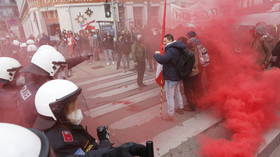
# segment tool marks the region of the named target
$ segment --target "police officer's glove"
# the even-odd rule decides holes
[[[138,156],[143,157],[146,153],[146,148],[144,145],[133,143],[126,143],[118,147],[114,148],[106,147],[108,148],[100,148],[96,150],[91,150],[93,151],[88,152],[83,156],[70,156],[73,157],[131,157]]]
[[[108,152],[103,155],[103,157],[126,157],[141,156],[143,157],[145,155],[146,147],[143,145],[130,142],[128,143],[126,143],[118,147],[111,149],[112,150]]]

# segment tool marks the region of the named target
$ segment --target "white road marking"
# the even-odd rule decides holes
[[[80,86],[92,83],[99,81],[100,81],[113,78],[124,75],[131,74],[132,74],[132,72],[129,72],[125,73],[119,73],[111,75],[100,77],[88,80],[81,82],[79,82],[75,83],[79,86]]]
[[[156,106],[150,108],[137,113],[122,119],[115,122],[110,125],[110,128],[117,129],[124,129],[141,125],[153,119],[154,118],[159,116],[160,112],[160,105],[156,105]]]
[[[111,96],[123,93],[131,90],[139,88],[137,87],[139,86],[135,83],[133,84],[132,84],[119,88],[112,90],[97,94],[93,96],[88,97],[91,98],[106,97]],[[155,82],[154,79],[154,78],[152,79],[144,80],[144,84],[149,85],[153,84]]]
[[[134,80],[136,81],[137,76],[135,75],[130,76],[125,78],[120,79],[105,83],[99,84],[95,86],[88,88],[87,91],[90,91],[104,88],[113,86],[119,84]]]
[[[89,110],[86,114],[93,118],[98,117],[103,115],[114,111],[125,107],[129,106],[130,104],[125,104],[121,102],[131,102],[131,104],[134,104],[138,103],[152,97],[159,96],[160,94],[160,90],[156,88],[142,93],[141,93],[125,98],[118,101],[119,103],[116,104],[112,102],[113,103],[106,104]]]

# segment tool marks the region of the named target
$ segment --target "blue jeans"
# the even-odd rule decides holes
[[[184,107],[182,96],[180,90],[180,81],[175,81],[165,80],[165,87],[167,103],[167,113],[169,116],[173,116],[175,111],[175,109],[183,109]]]

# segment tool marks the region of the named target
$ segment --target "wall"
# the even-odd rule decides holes
[[[94,20],[97,21],[113,21],[113,15],[112,13],[111,18],[106,18],[105,16],[104,3],[97,3],[93,4],[83,4],[67,5],[69,6],[63,5],[55,6],[57,9],[59,20],[61,30],[65,29],[68,30],[72,30],[75,32],[77,32],[82,29],[81,24],[78,23],[76,19],[80,13],[86,18],[85,22],[83,24],[87,23]],[[93,13],[90,17],[86,14],[85,13],[88,8],[93,11]],[[97,27],[98,29],[98,24],[96,23],[92,23],[91,25]],[[113,13],[112,9],[111,12]]]

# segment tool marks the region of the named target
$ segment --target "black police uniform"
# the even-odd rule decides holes
[[[0,86],[0,122],[11,123],[20,125],[21,121],[21,117],[20,119],[19,114],[20,113],[17,107],[16,96],[17,98],[17,88],[14,86],[10,86],[9,83],[8,84],[3,86],[2,89]]]
[[[53,126],[53,127],[44,131],[49,140],[51,146],[57,157],[64,157],[68,155],[85,155],[83,154],[92,150],[96,150],[98,149],[98,145],[96,142],[95,138],[94,138],[80,125],[72,125],[70,124],[64,125],[58,122]],[[108,145],[103,147],[111,148],[111,144],[108,140]]]
[[[50,79],[46,78],[45,79],[41,79],[35,82],[34,81],[30,81],[23,86],[19,91],[18,94],[19,94],[19,98],[17,103],[20,111],[21,111],[20,115],[22,119],[22,126],[30,128],[33,124],[38,114],[37,113],[34,102],[35,102],[35,95],[40,86]]]

